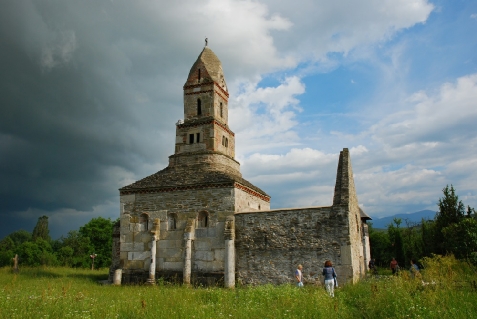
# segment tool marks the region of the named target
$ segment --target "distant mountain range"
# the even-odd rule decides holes
[[[398,214],[377,219],[370,220],[374,228],[387,228],[388,225],[392,223],[394,218],[400,218],[402,221],[401,226],[406,228],[406,221],[416,223],[421,222],[422,218],[427,219],[433,220],[437,211],[427,210],[424,210],[413,213],[407,214]]]

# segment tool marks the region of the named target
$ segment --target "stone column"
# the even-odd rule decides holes
[[[235,237],[234,216],[230,216],[226,219],[224,232],[225,246],[224,274],[224,284],[226,288],[235,288],[235,245],[234,241]]]
[[[192,257],[192,241],[194,237],[195,223],[195,218],[189,218],[185,229],[184,236],[184,257],[183,280],[183,284],[190,285],[191,281]]]
[[[147,284],[151,285],[155,285],[156,260],[156,242],[159,240],[160,236],[160,218],[155,218],[153,227],[150,232],[152,236],[151,241],[151,261],[149,269],[149,277],[147,280]]]

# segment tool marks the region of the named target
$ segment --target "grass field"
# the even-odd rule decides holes
[[[405,271],[401,277],[382,276],[361,281],[359,284],[342,286],[336,292],[336,298],[330,298],[322,287],[310,286],[300,289],[290,285],[280,286],[241,287],[231,290],[220,288],[190,288],[165,284],[153,286],[115,286],[99,285],[97,281],[107,279],[107,270],[94,271],[82,269],[58,268],[22,268],[20,274],[13,274],[10,268],[0,268],[0,318],[206,318],[473,318],[477,318],[477,292],[473,286],[477,276],[474,268],[451,257],[427,259],[425,271],[420,279],[411,279]]]

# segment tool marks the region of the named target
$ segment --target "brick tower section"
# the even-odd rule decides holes
[[[234,134],[228,126],[228,99],[229,95],[220,61],[210,48],[205,47],[194,64],[191,69],[184,87],[184,121],[178,121],[176,129],[176,136],[175,155],[205,151],[217,152],[228,156],[234,159],[235,153],[235,147]]]

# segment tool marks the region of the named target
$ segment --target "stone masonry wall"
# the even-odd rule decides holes
[[[269,283],[276,284],[293,283],[294,271],[299,263],[304,266],[304,283],[323,283],[321,272],[326,259],[332,261],[342,283],[352,280],[353,274],[349,264],[343,264],[341,259],[342,249],[347,250],[349,246],[348,222],[346,214],[333,212],[332,207],[307,208],[235,214],[236,246],[236,265],[237,279],[244,284],[264,284]]]
[[[235,195],[235,212],[245,212],[266,211],[270,211],[270,202],[248,193],[240,189],[234,189]]]
[[[224,254],[224,241],[223,233],[226,217],[232,215],[234,207],[233,194],[233,187],[229,188],[211,188],[149,194],[122,195],[120,199],[121,205],[120,225],[121,229],[120,244],[120,266],[126,276],[130,273],[146,273],[150,264],[151,235],[149,231],[155,218],[160,218],[160,237],[157,243],[156,254],[157,265],[156,269],[157,273],[172,271],[179,272],[183,271],[183,258],[184,230],[189,218],[196,218],[195,235],[193,242],[192,271],[218,273],[223,272]],[[197,219],[200,212],[208,212],[208,227],[201,227]],[[176,218],[175,229],[171,229],[170,218]],[[143,220],[146,215],[149,221]]]

